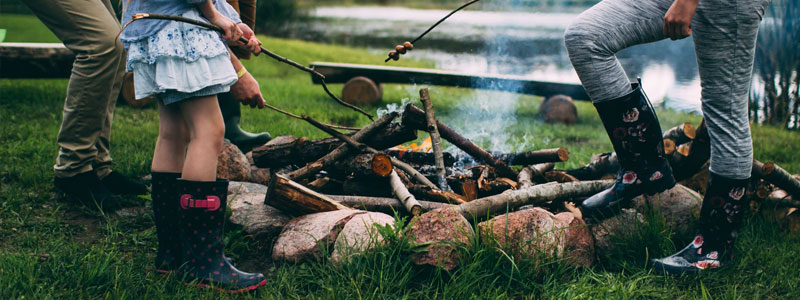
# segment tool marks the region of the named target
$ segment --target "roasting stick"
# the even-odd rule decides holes
[[[344,102],[330,91],[325,81],[325,76],[318,72],[310,68],[304,66],[287,58],[281,56],[260,46],[261,52],[281,62],[285,63],[319,78],[322,86],[324,90],[329,96],[340,104],[356,111],[366,116],[371,120],[375,120],[372,115],[351,104]],[[130,24],[135,21],[145,19],[158,19],[175,21],[187,23],[207,28],[221,33],[225,32],[220,27],[201,21],[180,16],[146,13],[140,13],[138,14],[134,14],[133,18],[124,25],[120,31],[120,33]],[[246,45],[249,41],[242,37],[238,40]],[[275,107],[269,107],[272,109]]]
[[[362,151],[374,153],[383,153],[365,144],[356,141],[350,137],[322,124],[310,117],[304,115],[303,119],[314,126],[343,141],[352,147]],[[403,170],[419,182],[433,189],[438,189],[438,187],[411,166],[391,156],[392,165]]]
[[[406,50],[413,50],[413,44],[421,39],[432,30],[451,16],[457,12],[481,0],[473,0],[466,3],[456,9],[452,11],[444,17],[439,20],[431,26],[425,31],[416,38],[410,42],[406,42],[402,45],[397,45],[395,50],[389,52],[388,58],[384,61],[387,62],[390,60],[399,60],[399,55],[405,54]]]

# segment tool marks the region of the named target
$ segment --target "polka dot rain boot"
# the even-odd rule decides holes
[[[179,203],[177,200],[177,179],[182,175],[179,173],[151,172],[151,197],[158,242],[158,248],[155,262],[156,272],[164,274],[177,269],[180,265],[182,261],[180,253],[181,251],[181,242],[178,236],[179,226],[178,228]]]

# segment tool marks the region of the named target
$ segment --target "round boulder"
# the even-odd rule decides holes
[[[411,226],[407,234],[411,237],[411,241],[418,244],[430,243],[425,251],[412,254],[411,257],[415,264],[420,265],[427,265],[438,266],[447,270],[453,270],[460,262],[458,248],[468,245],[472,236],[474,236],[474,231],[467,220],[460,214],[451,208],[440,208],[428,212],[414,218],[411,222]]]
[[[378,231],[376,226],[392,225],[394,222],[394,218],[384,213],[372,212],[354,215],[344,226],[342,230],[339,234],[334,245],[334,250],[331,256],[332,261],[339,261],[349,256],[361,253],[380,245],[384,242],[383,238]]]
[[[231,181],[248,181],[250,177],[250,165],[245,155],[238,147],[227,141],[224,141],[222,149],[218,156],[217,177],[227,179]]]
[[[663,192],[653,195],[645,195],[639,196],[634,199],[634,206],[637,211],[643,213],[648,209],[654,209],[660,214],[664,216],[667,225],[679,236],[693,236],[695,232],[694,224],[699,216],[702,203],[702,196],[693,190],[680,184],[676,184],[674,187]]]

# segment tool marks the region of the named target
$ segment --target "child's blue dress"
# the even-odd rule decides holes
[[[167,105],[189,98],[213,95],[229,91],[230,86],[238,80],[230,59],[227,47],[217,32],[201,27],[181,22],[169,22],[153,35],[134,41],[122,40],[127,49],[127,70],[134,73],[135,95],[137,99],[154,96]],[[207,22],[200,14],[199,9],[189,9],[182,16]]]

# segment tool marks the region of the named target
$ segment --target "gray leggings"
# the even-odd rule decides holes
[[[770,0],[701,0],[691,25],[702,89],[702,108],[711,141],[711,171],[716,174],[735,179],[750,178],[753,155],[747,105],[757,32],[760,20]],[[662,33],[664,16],[674,0],[604,0],[581,14],[565,31],[565,44],[574,67],[591,99],[596,102],[620,97],[631,92],[629,79],[616,57],[615,53],[630,46],[657,41],[666,38]]]

